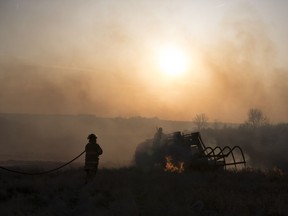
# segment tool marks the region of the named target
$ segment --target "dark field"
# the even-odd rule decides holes
[[[33,176],[28,176],[9,173],[5,171],[0,170],[0,215],[5,216],[13,215],[17,216],[26,215],[62,215],[76,216],[97,215],[132,215],[144,216],[161,215],[237,215],[241,216],[246,215],[288,215],[288,174],[276,169],[267,172],[249,169],[240,171],[216,171],[176,173],[171,173],[160,170],[155,170],[147,172],[134,168],[106,169],[100,169],[94,182],[84,185],[85,172],[80,168],[72,168],[61,171],[45,175]]]

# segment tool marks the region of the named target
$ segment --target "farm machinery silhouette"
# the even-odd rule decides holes
[[[162,134],[162,128],[159,128],[154,137],[143,142],[138,145],[135,152],[135,163],[137,167],[145,169],[151,169],[155,167],[163,168],[165,171],[178,172],[182,172],[185,170],[197,170],[220,169],[226,169],[229,167],[236,169],[242,167],[246,167],[246,163],[244,154],[242,150],[239,146],[230,147],[228,146],[222,147],[218,146],[214,147],[205,146],[200,134],[200,132],[196,132],[184,134],[178,131],[170,134]]]

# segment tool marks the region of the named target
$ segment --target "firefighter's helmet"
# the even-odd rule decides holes
[[[91,134],[86,138],[89,140],[93,139],[97,139],[97,136],[95,134]]]

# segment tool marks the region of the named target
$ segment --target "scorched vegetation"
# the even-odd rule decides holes
[[[46,175],[28,176],[8,173],[0,170],[0,215],[10,216],[15,215],[43,216],[57,215],[61,216],[66,215],[72,216],[105,215],[154,216],[164,215],[168,216],[177,215],[232,215],[236,216],[251,215],[287,215],[288,211],[288,178],[287,174],[278,169],[263,171],[248,169],[240,171],[194,171],[178,173],[166,172],[162,170],[153,169],[148,172],[131,167],[116,169],[100,169],[94,182],[84,185],[84,171],[80,168],[73,168]]]

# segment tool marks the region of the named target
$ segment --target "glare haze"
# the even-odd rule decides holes
[[[104,0],[65,0],[57,1],[35,0],[0,0],[0,113],[69,114],[90,114],[106,117],[123,117],[140,116],[174,120],[190,120],[198,113],[205,113],[211,121],[244,122],[249,108],[260,108],[272,122],[288,122],[288,42],[287,14],[288,0],[200,0],[191,1],[185,0],[160,1]],[[173,44],[178,54],[161,61],[169,51],[165,51],[166,44]]]

